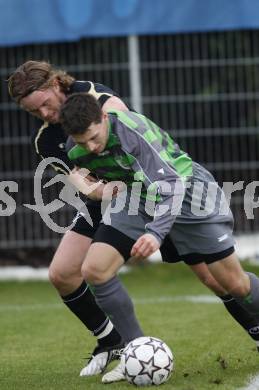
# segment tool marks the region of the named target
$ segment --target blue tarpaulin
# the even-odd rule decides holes
[[[4,46],[31,43],[78,40],[83,37],[114,36],[174,33],[212,31],[235,29],[259,29],[259,0],[253,0],[43,0],[0,0],[0,45]]]

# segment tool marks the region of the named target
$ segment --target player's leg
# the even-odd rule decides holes
[[[125,260],[129,259],[131,249],[135,241],[121,232],[109,226],[101,225],[94,238],[94,242],[88,252],[82,268],[82,274],[85,278],[93,287],[96,299],[101,308],[109,315],[122,337],[127,342],[143,335],[142,331],[135,316],[133,305],[131,300],[116,275],[117,270],[123,265]],[[120,362],[114,369],[106,373],[102,379],[102,383],[111,383],[126,380]],[[98,263],[93,260],[97,256],[103,260]]]
[[[93,239],[87,235],[92,236],[95,231],[90,231],[92,228],[85,221],[83,217],[75,226],[73,231],[67,232],[64,236],[55,254],[49,269],[49,276],[50,280],[57,290],[66,306],[75,314],[86,327],[97,339],[97,346],[92,353],[90,361],[81,372],[81,375],[94,375],[100,373],[104,369],[116,352],[122,345],[120,336],[107,316],[100,308],[97,304],[93,295],[89,287],[83,279],[81,273],[81,267],[86,254]],[[95,215],[98,210],[94,210]]]
[[[113,227],[102,224],[95,235],[94,240],[88,251],[82,267],[82,275],[87,282],[91,285],[97,302],[102,309],[112,320],[116,329],[118,330],[123,340],[128,342],[135,338],[144,335],[135,316],[133,304],[127,292],[119,280],[116,275],[118,270],[130,256],[130,251],[135,241]]]
[[[237,302],[233,296],[227,293],[225,289],[218,283],[211,273],[206,263],[200,263],[195,265],[190,265],[190,267],[202,283],[218,296],[231,316],[244,328],[252,339],[256,342],[257,348],[259,347],[259,321],[257,320],[250,314]]]
[[[134,201],[130,192],[126,198],[118,196],[112,203],[114,207],[107,207],[103,216],[103,220],[94,236],[92,244],[88,252],[82,268],[82,274],[85,280],[93,286],[97,303],[112,320],[122,339],[128,342],[135,338],[144,335],[135,316],[133,305],[131,300],[126,291],[121,284],[116,275],[117,270],[129,259],[132,247],[138,238],[146,232],[146,224],[153,218],[148,216],[145,211],[145,201],[137,198],[138,214],[136,215],[129,212],[130,206]],[[117,204],[124,206],[116,209]],[[95,261],[96,257],[101,260]]]
[[[258,319],[259,309],[259,278],[254,274],[245,272],[242,267],[235,252],[233,252],[228,256],[208,264],[209,269],[214,277],[225,289],[228,293],[232,295],[239,304],[253,316]]]
[[[203,284],[218,296],[223,296],[227,294],[227,293],[220,285],[213,276],[209,270],[209,269],[206,263],[198,263],[200,264],[190,265],[189,266],[193,272]]]
[[[228,311],[232,316],[249,334],[258,344],[259,336],[259,323],[258,318],[248,313],[246,309],[237,302],[232,295],[228,293],[226,289],[215,279],[205,262],[209,260],[212,262],[228,253],[230,248],[230,252],[234,251],[231,247],[233,241],[230,239],[232,231],[228,224],[223,223],[215,225],[205,224],[190,225],[175,224],[171,232],[165,239],[163,244],[160,248],[163,260],[170,263],[176,262],[181,260],[191,267],[191,268],[201,281],[205,285],[217,295],[222,301]],[[222,248],[222,243],[218,242],[217,237],[221,237],[228,234],[229,239]]]
[[[92,239],[72,231],[65,234],[55,254],[49,269],[49,279],[58,291],[63,301],[66,305],[97,338],[100,345],[105,346],[118,344],[120,341],[120,335],[114,330],[109,332],[109,337],[99,337],[103,334],[107,333],[110,328],[111,330],[113,325],[109,324],[109,320],[96,303],[93,295],[89,287],[85,282],[81,274],[81,269],[84,258],[90,246]]]
[[[73,231],[68,231],[63,237],[55,253],[49,268],[49,278],[51,282],[58,291],[60,295],[65,297],[74,291],[82,284],[83,280],[81,273],[81,268],[84,257],[92,241],[92,239],[86,236],[84,236]]]

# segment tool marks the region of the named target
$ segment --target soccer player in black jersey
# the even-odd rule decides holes
[[[67,138],[62,127],[59,122],[59,114],[61,106],[66,100],[69,95],[75,92],[87,92],[96,97],[104,110],[115,109],[127,111],[128,108],[115,92],[106,86],[89,81],[77,81],[64,71],[56,69],[48,63],[43,61],[28,61],[19,67],[11,76],[8,83],[10,95],[20,107],[43,121],[42,125],[34,134],[32,138],[32,144],[36,152],[41,158],[54,157],[60,159],[70,168],[67,172],[62,163],[55,163],[53,166],[57,173],[63,173],[72,177],[71,171],[74,167],[66,154],[64,149]],[[77,221],[72,230],[65,234],[55,254],[50,266],[49,273],[50,280],[59,293],[63,301],[69,308],[97,338],[98,343],[87,366],[81,371],[81,375],[89,376],[102,372],[121,346],[121,338],[114,328],[111,322],[96,304],[93,295],[81,276],[81,267],[86,253],[91,243],[95,228],[99,223],[101,216],[99,202],[88,202],[88,209],[94,224],[93,229],[82,216],[78,215]],[[222,299],[227,309],[231,314],[249,333],[256,341],[259,337],[254,334],[257,323],[236,302],[231,296],[225,295],[225,291],[215,280],[204,263],[190,266],[203,283]]]
[[[74,92],[84,91],[92,94],[97,98],[103,109],[112,108],[119,108],[127,111],[127,107],[122,101],[111,89],[100,84],[87,81],[77,81],[65,72],[53,68],[49,63],[42,61],[29,61],[18,67],[9,80],[9,92],[18,105],[44,122],[32,135],[32,146],[41,159],[55,157],[62,162],[51,164],[56,172],[68,175],[73,167],[66,154],[65,147],[67,138],[59,122],[59,113],[61,105],[66,99],[68,95]],[[80,375],[85,376],[95,375],[103,371],[107,365],[116,355],[117,350],[122,348],[121,338],[109,319],[100,309],[87,285],[83,280],[80,272],[83,259],[91,242],[93,234],[93,228],[88,224],[83,216],[78,213],[74,227],[64,235],[51,263],[49,270],[49,279],[59,293],[63,301],[67,306],[96,337],[98,343],[88,364],[81,371]],[[94,225],[98,224],[100,218],[99,203],[90,201],[87,205]],[[63,161],[70,170],[65,170]]]

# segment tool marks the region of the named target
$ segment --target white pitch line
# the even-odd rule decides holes
[[[65,306],[61,304],[63,303],[44,303],[40,304],[12,304],[0,304],[0,312],[10,311],[14,311],[18,312],[27,311],[46,310],[54,310],[63,308]]]
[[[156,304],[160,303],[181,302],[187,302],[207,304],[216,303],[220,303],[220,300],[216,296],[204,295],[187,295],[185,296],[165,296],[150,298],[139,298],[133,299],[134,304],[145,305]],[[65,306],[61,303],[56,303],[34,304],[19,304],[21,305],[13,304],[0,304],[0,312],[11,311],[25,311],[46,310],[54,310],[63,308]]]
[[[28,266],[8,266],[4,267],[0,267],[0,281],[38,281],[36,280],[47,281],[48,279],[48,268],[35,268]],[[130,267],[126,265],[124,265],[119,271],[119,273],[127,273],[131,271]]]
[[[258,390],[259,388],[259,374],[255,376],[250,379],[247,386],[236,390]]]
[[[219,303],[221,302],[219,298],[215,296],[211,295],[183,295],[179,296],[164,296],[151,298],[147,298],[133,299],[133,300],[135,304],[148,304],[168,302],[182,302],[187,301],[185,302],[200,303]]]
[[[12,280],[20,281],[37,280],[41,280],[43,281],[48,280],[48,269],[46,268],[33,268],[29,266],[23,266],[15,267],[11,266],[7,266],[5,267],[0,267],[0,281],[14,281]]]

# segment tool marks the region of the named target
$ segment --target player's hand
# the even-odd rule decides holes
[[[69,180],[78,190],[89,198],[93,200],[102,200],[102,194],[104,186],[104,182],[96,180],[96,178],[90,175],[90,171],[89,170],[84,168],[80,168],[80,169],[76,167],[71,172],[68,177]]]
[[[133,246],[131,252],[131,256],[137,258],[144,258],[149,256],[157,250],[159,249],[160,245],[159,241],[158,241],[154,235],[147,233],[139,237],[139,238]]]

